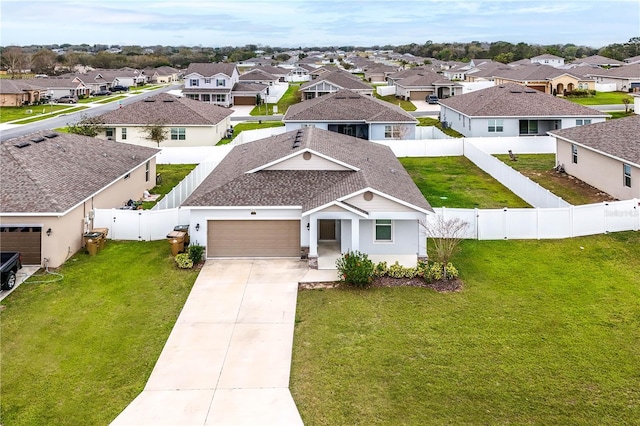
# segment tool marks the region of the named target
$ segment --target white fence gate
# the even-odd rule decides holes
[[[190,210],[186,209],[173,208],[159,211],[147,210],[96,209],[94,217],[94,228],[109,228],[108,237],[115,240],[126,240],[149,241],[165,239],[168,233],[177,225],[188,225],[190,222]]]

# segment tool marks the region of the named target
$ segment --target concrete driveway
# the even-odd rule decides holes
[[[295,259],[232,259],[234,260],[208,260],[199,275],[181,313],[142,393],[113,421],[111,425],[303,425],[302,421],[288,388],[289,382],[298,283],[308,270],[306,262]]]

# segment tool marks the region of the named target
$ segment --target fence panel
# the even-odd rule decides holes
[[[161,240],[165,238],[168,232],[172,231],[176,225],[185,225],[190,223],[190,209],[171,209],[155,211],[151,210],[94,209],[94,227],[99,228],[109,228],[108,238],[118,240],[130,240],[143,241]]]
[[[452,156],[460,156],[464,154],[463,143],[463,139],[435,139],[413,140],[377,140],[372,142],[384,145],[389,146],[397,157],[429,157]]]
[[[636,199],[604,203],[605,209],[604,216],[604,220],[606,232],[618,232],[632,229],[636,231],[640,229],[640,202]]]

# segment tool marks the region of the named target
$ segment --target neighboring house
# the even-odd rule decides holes
[[[50,78],[34,79],[28,80],[29,84],[43,88],[42,94],[54,99],[64,96],[74,96],[79,98],[90,94],[91,88],[81,81],[68,77],[48,77]]]
[[[0,169],[0,242],[3,250],[22,252],[24,264],[58,267],[84,245],[83,234],[93,227],[93,208],[117,208],[130,199],[138,200],[143,197],[143,192],[155,186],[156,169],[155,158],[159,150],[151,148],[123,144],[72,134],[44,131],[4,141],[0,145],[0,157],[2,165]]]
[[[269,94],[269,85],[259,83],[239,82],[234,85],[232,93],[233,105],[257,105],[263,101]]]
[[[316,98],[327,94],[334,93],[342,89],[348,89],[354,92],[366,95],[373,96],[373,87],[347,72],[340,70],[328,71],[322,74],[317,78],[301,85],[299,90],[302,94],[302,101]]]
[[[412,115],[395,105],[377,99],[373,97],[360,94],[343,88],[337,92],[290,106],[286,112],[282,120],[285,124],[286,131],[307,127],[315,127],[368,140],[401,139],[415,139],[415,130],[417,121]]]
[[[598,70],[590,72],[590,76],[594,77],[597,83],[606,84],[615,84],[617,91],[630,92],[640,92],[640,63],[634,63],[606,70]]]
[[[161,84],[162,83],[169,83],[179,81],[180,77],[180,71],[172,67],[166,66],[160,66],[162,67],[153,68],[144,70],[144,74],[148,77],[149,82]]]
[[[558,67],[564,65],[564,58],[560,57],[550,54],[544,54],[530,58],[531,63],[537,63],[554,67]]]
[[[545,135],[550,131],[604,121],[609,116],[603,112],[581,105],[513,83],[509,83],[472,92],[440,101],[441,109],[441,120],[448,126],[468,137],[497,137]]]
[[[599,189],[620,200],[633,199],[640,199],[640,114],[585,126],[548,132],[556,139],[556,158],[557,164],[562,165],[567,173]]]
[[[46,93],[47,89],[29,84],[30,80],[18,79],[19,80],[1,79],[0,82],[0,107],[15,107],[19,106],[37,104],[40,102],[42,93]]]
[[[372,63],[371,65],[367,65],[364,69],[364,76],[366,81],[373,83],[384,83],[389,75],[391,75],[398,71],[397,67],[390,66],[382,64],[378,64]]]
[[[94,92],[102,90],[107,90],[114,86],[121,85],[121,86],[132,87],[145,84],[148,80],[148,76],[138,70],[130,68],[123,68],[121,69],[97,69],[89,71],[85,73],[77,74],[66,74],[62,76],[65,78],[70,78],[75,82],[80,82],[89,88],[90,92]]]
[[[524,65],[498,68],[494,70],[493,79],[496,85],[507,83],[516,83],[548,94],[559,95],[561,96],[576,89],[587,90],[595,90],[595,79],[584,75],[585,70],[576,68],[569,70],[557,68],[548,65],[536,64]]]
[[[255,67],[254,66],[254,70],[259,70],[271,75],[276,76],[279,82],[285,82],[287,77],[289,74],[289,70],[279,66],[265,65],[259,65]]]
[[[208,103],[211,103],[226,107],[233,106],[233,101],[232,91],[239,79],[239,74],[235,64],[225,63],[191,63],[185,72],[183,94],[188,98]]]
[[[421,226],[432,209],[390,148],[382,145],[312,127],[307,127],[234,147],[230,152],[183,204],[181,208],[190,210],[190,229],[198,229],[191,239],[206,243],[206,258],[229,257],[309,257],[310,267],[317,267],[319,247],[332,243],[341,253],[358,250],[373,256],[410,256],[414,260],[426,258],[426,236]]]
[[[428,95],[436,95],[441,99],[457,95],[462,94],[462,87],[459,83],[453,82],[440,74],[430,71],[423,70],[423,71],[402,79],[395,81],[396,92],[395,93],[396,97],[406,100],[419,100],[424,101]]]
[[[295,82],[310,81],[310,70],[314,68],[308,65],[304,64],[302,65],[295,65],[289,70],[285,80],[291,82]]]
[[[280,78],[261,69],[253,69],[239,76],[239,82],[246,83],[256,83],[268,86],[276,84]]]
[[[152,147],[157,147],[157,143],[148,139],[147,129],[149,125],[162,125],[166,130],[168,138],[159,145],[163,147],[208,146],[216,145],[226,134],[231,125],[230,117],[233,111],[220,106],[162,93],[122,107],[99,116],[105,126],[105,130],[99,137],[126,143]]]
[[[620,66],[625,65],[625,62],[609,58],[599,55],[594,55],[587,57],[573,60],[570,65],[585,66],[596,66],[602,68],[611,68]]]
[[[640,63],[640,55],[636,56],[624,59],[624,62],[627,64],[635,64]]]

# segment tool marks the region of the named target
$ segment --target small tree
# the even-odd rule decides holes
[[[426,229],[428,237],[432,238],[435,260],[441,263],[443,268],[443,277],[447,279],[447,266],[453,257],[459,250],[459,244],[464,238],[470,224],[459,218],[445,219],[440,215],[436,215],[434,220],[426,223],[421,222],[422,226]]]
[[[631,102],[631,99],[628,97],[626,96],[622,98],[622,101],[625,106],[625,114],[629,113],[628,112],[629,106]]]
[[[78,122],[71,124],[67,123],[69,133],[72,133],[91,137],[95,137],[103,131],[104,127],[104,123],[97,117],[90,117],[85,114],[83,114]]]
[[[162,142],[168,139],[168,131],[165,127],[164,123],[158,122],[157,123],[149,124],[145,126],[144,131],[146,135],[146,139],[157,143],[158,148]]]

